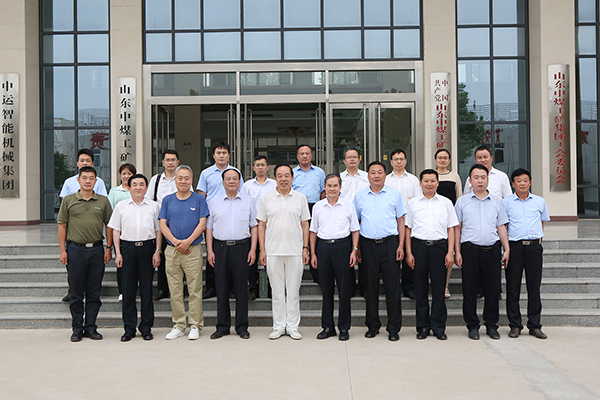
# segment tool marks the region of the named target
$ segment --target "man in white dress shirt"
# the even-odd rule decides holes
[[[476,163],[484,166],[489,170],[488,179],[489,181],[487,190],[492,194],[496,196],[501,200],[512,195],[511,185],[508,176],[503,172],[493,167],[493,156],[489,147],[482,145],[475,150],[475,155]],[[467,178],[464,190],[464,195],[472,193],[473,191],[470,178]]]

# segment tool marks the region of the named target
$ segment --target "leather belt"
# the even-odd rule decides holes
[[[474,244],[470,242],[464,242],[463,244],[468,246],[469,247],[480,250],[484,252],[488,252],[500,246],[500,242],[498,240],[497,242],[490,246],[482,246]]]
[[[318,238],[318,242],[319,241],[326,244],[331,244],[340,243],[348,241],[350,241],[351,237],[352,236],[348,236],[344,238],[334,239],[324,239]]]
[[[236,240],[230,240],[224,241],[216,239],[214,239],[214,242],[218,244],[229,246],[233,246],[250,242],[250,238],[244,238],[246,239]]]
[[[416,238],[413,237],[412,240],[424,243],[427,246],[432,246],[440,244],[447,244],[447,239],[433,240],[424,240]]]
[[[131,246],[140,247],[141,247],[149,245],[155,245],[156,241],[155,239],[149,239],[151,240],[139,241],[131,241],[121,240],[120,243],[123,244]]]
[[[71,241],[66,242],[80,247],[94,248],[93,247],[101,246],[103,245],[103,241],[101,241],[90,243],[79,243]]]
[[[390,235],[390,236],[382,238],[374,239],[367,238],[363,236],[362,239],[365,240],[378,244],[381,244],[385,242],[390,239],[394,238],[398,238],[398,235]]]
[[[512,242],[522,244],[523,246],[527,246],[539,244],[543,243],[541,238],[539,239],[526,240],[510,241]]]

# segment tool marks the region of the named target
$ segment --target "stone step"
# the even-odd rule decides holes
[[[600,248],[600,239],[572,238],[574,239],[560,239],[562,240],[551,239],[543,240],[543,244],[544,250],[559,249],[596,249]]]
[[[600,248],[596,248],[592,249],[554,249],[544,250],[543,259],[545,264],[546,263],[600,263]]]
[[[9,255],[54,255],[57,259],[60,254],[60,249],[58,243],[53,244],[26,244],[15,246],[17,245],[0,245],[0,256]]]

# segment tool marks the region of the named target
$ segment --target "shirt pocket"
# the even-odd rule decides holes
[[[155,218],[151,215],[144,215],[143,218],[143,225],[145,229],[148,229],[153,232],[155,231],[155,227],[154,222],[155,224]]]

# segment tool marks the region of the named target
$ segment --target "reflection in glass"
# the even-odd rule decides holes
[[[171,29],[171,0],[145,0],[145,4],[146,16],[145,21],[147,30],[167,30]]]
[[[595,22],[596,20],[595,15],[596,17],[596,0],[578,0],[578,22]]]
[[[525,28],[493,28],[493,50],[494,56],[525,56],[526,53]]]
[[[204,29],[233,29],[240,28],[240,0],[204,0]]]
[[[486,135],[489,135],[491,131],[491,125],[487,124],[476,124],[459,124],[459,154],[458,156],[459,168],[458,172],[464,185],[464,183],[467,179],[470,168],[475,162],[474,150],[484,142]],[[476,114],[473,113],[464,107],[464,102],[460,102],[460,92],[459,95],[459,118],[477,118]],[[471,119],[471,121],[476,121],[476,119]]]
[[[577,169],[577,185],[598,185],[599,182],[598,177],[599,164],[598,163],[598,155],[600,150],[598,146],[598,138],[597,123],[582,123],[577,125],[577,152],[578,156]]]
[[[414,93],[414,70],[389,70],[387,71],[329,71],[329,90],[331,94],[352,93]]]
[[[148,33],[146,36],[146,62],[170,62],[172,59],[172,49],[171,34],[152,34]]]
[[[56,190],[60,191],[65,180],[77,173],[76,162],[76,155],[77,151],[76,147],[75,132],[72,130],[45,130],[43,137],[44,155],[43,159],[44,165],[42,169],[44,175],[43,180],[43,186],[44,190]]]
[[[241,95],[269,94],[325,94],[324,76],[324,72],[318,71],[306,71],[304,72],[274,72],[254,73],[242,72],[240,77],[241,83]]]
[[[61,31],[74,31],[74,15],[73,0],[43,0],[42,5],[42,11],[43,27],[44,31],[52,31],[56,32]]]
[[[204,43],[205,61],[239,61],[241,56],[240,41],[240,32],[227,32],[223,33],[204,33]]]
[[[358,108],[354,109],[332,109],[333,145],[334,172],[338,173],[347,169],[343,163],[343,153],[346,148],[353,147],[358,149],[361,160],[358,168],[365,169],[365,160],[363,159],[364,151],[365,118],[368,118],[368,113],[364,112],[363,108]]]
[[[526,104],[527,100],[526,83],[526,64],[525,60],[494,60],[494,119],[497,121],[514,121],[526,119]]]
[[[393,0],[393,4],[394,16],[393,22],[394,26],[413,25],[420,25],[420,0]]]
[[[596,54],[596,26],[578,26],[576,31],[577,35],[577,46],[576,55],[592,55]]]
[[[361,26],[361,4],[360,0],[324,0],[324,27],[338,27]]]
[[[495,124],[492,132],[486,131],[483,142],[489,146],[493,143],[494,159],[494,167],[510,175],[516,168],[527,168],[528,164],[529,149],[528,144],[527,126],[524,124]]]
[[[94,168],[96,169],[98,177],[102,178],[106,186],[107,192],[109,191],[111,178],[110,169],[110,133],[109,129],[82,129],[78,131],[78,149],[86,148],[91,149],[94,154]]]
[[[175,16],[175,29],[201,29],[200,20],[201,16],[200,11],[200,2],[196,0],[175,0],[174,10]]]
[[[361,34],[359,30],[342,30],[338,31],[325,31],[324,38],[325,59],[354,59],[361,58]]]
[[[65,35],[43,35],[43,63],[73,63],[74,57],[74,42],[73,35],[69,34]]]
[[[412,155],[412,144],[411,140],[412,136],[412,109],[408,108],[381,108],[379,124],[380,132],[381,154],[383,159],[391,153],[395,148],[400,148],[406,151],[407,161],[406,169],[410,172],[414,172],[413,166],[414,162]]]
[[[364,26],[390,26],[390,0],[364,0]]]
[[[457,0],[457,25],[480,24],[489,24],[489,2],[486,0]]]
[[[244,0],[244,28],[280,28],[280,0]]]
[[[77,91],[78,97],[78,122],[80,126],[110,126],[109,103],[109,66],[80,66],[78,69]]]
[[[420,58],[421,54],[420,30],[416,29],[394,29],[394,58]]]
[[[291,27],[320,27],[321,23],[321,11],[320,0],[284,0],[284,27],[288,28]]]
[[[596,58],[580,58],[577,64],[578,68],[577,73],[577,77],[578,87],[576,91],[577,98],[577,118],[584,120],[597,120],[597,81]]]
[[[320,31],[286,31],[284,34],[284,58],[287,60],[302,60],[321,59],[321,36]]]
[[[175,33],[175,61],[201,61],[201,38],[200,33]]]
[[[491,116],[490,103],[491,105],[490,88],[490,64],[488,60],[474,61],[470,61],[460,60],[458,63],[459,107],[465,107],[465,121],[478,120],[490,120]],[[461,119],[461,114],[459,110],[459,122]],[[472,117],[477,115],[477,119]]]
[[[524,24],[526,15],[525,4],[525,0],[493,0],[493,24]]]
[[[109,14],[108,0],[77,0],[77,31],[91,31],[108,30],[109,28],[108,20]]]
[[[364,30],[364,38],[365,58],[382,58],[389,59],[391,55],[390,36],[390,30]]]
[[[280,32],[244,32],[244,60],[281,60],[281,41],[280,43],[281,36]]]
[[[105,63],[109,61],[109,43],[108,34],[77,34],[78,48],[78,62],[94,62]]]
[[[458,30],[458,41],[457,52],[459,57],[486,56],[490,56],[489,41],[489,28],[462,28]]]
[[[578,188],[578,214],[582,216],[589,217],[598,217],[599,213],[599,203],[598,188]]]
[[[235,95],[236,91],[235,77],[235,73],[203,73],[175,74],[172,73],[168,74],[152,74],[152,96],[180,96],[225,95]]]
[[[71,66],[67,67],[44,67],[42,79],[43,89],[43,118],[45,127],[66,126],[70,127],[75,125],[75,104],[74,95],[75,91],[74,76],[74,67]]]

